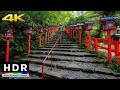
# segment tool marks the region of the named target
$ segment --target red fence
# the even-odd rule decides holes
[[[93,38],[90,36],[86,36],[85,40],[86,46],[90,52],[92,48],[94,50],[96,54],[101,54],[99,53],[98,49],[108,50],[106,51],[108,52],[107,56],[102,54],[101,55],[106,58],[108,59],[108,63],[111,58],[112,60],[112,51],[114,53],[117,60],[118,61],[117,64],[120,64],[120,42],[118,41],[113,40],[109,40],[102,38]],[[102,43],[104,43],[104,45],[99,45]],[[111,42],[109,45],[108,42]]]

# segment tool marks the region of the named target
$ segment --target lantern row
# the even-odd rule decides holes
[[[42,33],[44,36],[44,44],[47,44],[47,40],[48,42],[49,40],[57,30],[59,26],[43,26],[45,27],[41,27],[39,30],[40,36],[40,42],[39,47],[41,47],[42,43]],[[10,60],[9,55],[10,43],[10,39],[14,39],[14,33],[15,31],[13,27],[12,26],[9,30],[5,30],[7,31],[3,34],[2,38],[5,39],[6,39],[6,49],[5,62],[9,62]],[[35,34],[34,33],[34,27],[32,26],[27,26],[26,35],[27,33],[28,39],[28,43],[27,48],[28,46],[28,56],[30,53],[30,45],[31,35]],[[48,38],[49,39],[46,38],[47,36]]]
[[[74,31],[76,31],[76,41],[78,41],[78,36],[79,38],[79,42],[81,46],[82,42],[81,44],[82,40],[81,42],[82,38],[81,40],[81,35],[83,28],[83,26],[85,26],[87,31],[88,31],[88,36],[87,36],[89,40],[87,41],[89,41],[88,50],[91,51],[91,33],[90,33],[92,29],[93,31],[93,25],[96,23],[93,21],[88,21],[86,22],[83,24],[83,23],[75,25],[65,26],[64,27],[67,33],[70,37],[71,38],[73,39],[74,37]],[[115,23],[116,25],[118,18],[119,20],[118,16],[109,16],[105,17],[101,17],[100,20],[100,24],[104,26],[103,27],[102,31],[107,31],[108,46],[108,62],[111,63],[112,63],[112,59],[111,56],[112,58],[111,51],[112,53],[111,44],[112,44],[111,39],[111,31],[113,30],[117,30],[117,26],[116,28]],[[78,34],[79,31],[80,34]]]

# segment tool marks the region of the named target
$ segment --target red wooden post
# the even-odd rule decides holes
[[[49,40],[49,30],[48,32],[48,42]]]
[[[71,37],[71,27],[70,29],[70,39]]]
[[[77,41],[77,36],[78,38],[77,33],[77,29],[76,32],[76,43]]]
[[[82,31],[79,31],[79,43],[81,47],[82,44]]]
[[[49,31],[49,41],[50,39],[50,29]]]
[[[70,29],[70,36],[72,39],[72,29]]]
[[[69,36],[69,28],[67,26],[67,33]]]
[[[72,35],[73,36],[72,39],[74,39],[74,30],[73,28]]]
[[[91,37],[90,30],[88,30],[89,42],[88,46],[89,44],[89,51],[91,51]]]
[[[30,53],[30,42],[31,36],[32,35],[28,34],[28,56]]]
[[[39,43],[39,47],[43,46],[42,45],[42,37],[43,29],[41,27],[39,30],[40,36],[39,40],[40,39]]]
[[[67,28],[67,33],[69,36],[69,30]]]
[[[77,42],[79,42],[79,31],[77,29]]]
[[[44,44],[46,44],[46,31],[44,34]]]
[[[95,53],[98,54],[98,40],[99,39],[95,38]]]
[[[68,36],[69,34],[69,27],[68,29]]]
[[[111,63],[112,63],[112,59],[111,50],[111,31],[109,30],[107,31],[108,39],[108,62]]]
[[[73,28],[71,31],[71,37],[73,40]]]
[[[53,28],[51,31],[51,38],[53,33]]]
[[[5,62],[9,62],[9,53],[10,43],[9,39],[6,39],[6,58]]]
[[[73,28],[71,31],[71,37],[73,40]]]
[[[86,36],[85,39],[85,43],[88,49],[88,41],[87,37],[89,36]]]
[[[40,33],[40,42],[39,47],[43,46],[42,45],[42,33]]]
[[[119,56],[119,45],[118,41],[115,41],[114,44],[115,51],[115,55],[116,57]]]
[[[52,36],[52,28],[51,31],[51,33],[50,36],[51,34],[50,39]]]
[[[46,31],[46,45],[48,41],[48,28]]]
[[[69,29],[69,37],[70,35],[70,27]]]
[[[49,30],[49,40],[50,38],[51,34],[50,36],[51,31],[51,27]]]
[[[71,28],[68,28],[68,34],[70,37],[69,33],[70,35],[70,30],[69,29]]]
[[[52,30],[52,37],[54,32],[54,27]]]
[[[116,64],[120,65],[120,56],[119,58],[120,54],[119,56],[120,52],[119,54],[119,47],[120,49],[119,45],[120,43],[117,41],[116,40],[114,44],[115,50],[115,54],[116,60]]]
[[[89,36],[86,36],[86,44],[89,51]]]

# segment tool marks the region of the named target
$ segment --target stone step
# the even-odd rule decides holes
[[[46,79],[49,78],[59,79],[63,79],[60,73],[56,72],[52,70],[51,71],[51,67],[46,67],[45,65],[44,70],[44,76]],[[36,73],[39,73],[41,76],[42,78],[42,65],[32,64],[30,62],[29,66],[29,70]]]
[[[66,47],[64,48],[69,47],[67,48],[72,47],[82,48],[84,48],[79,46],[79,45],[55,45],[55,48],[56,47],[60,48],[59,47],[61,48],[64,47],[62,48]],[[53,47],[54,45],[46,45],[46,47]]]
[[[76,42],[72,40],[69,39],[67,40],[58,39],[60,40],[57,42],[66,43],[74,43],[75,45]],[[58,37],[54,38],[56,39],[51,39],[47,42],[50,43],[55,43]]]
[[[58,40],[65,41],[71,41],[72,39],[67,37],[63,37],[63,36]],[[52,40],[56,41],[56,39],[60,36],[58,35],[56,36],[52,36],[54,37],[49,40]]]
[[[71,62],[63,61],[59,61],[55,62],[57,61],[52,61],[52,67],[55,67],[61,69],[65,69],[75,71],[80,71],[80,70],[84,72],[88,72],[97,73],[109,75],[119,76],[120,78],[120,73],[117,73],[113,72],[109,69],[103,64],[88,63],[78,62]],[[26,60],[24,58],[24,61],[26,61],[32,62],[38,64],[42,64],[42,61],[34,59],[30,60],[26,59]],[[50,66],[51,68],[51,61],[50,60],[46,60],[45,63],[46,66]]]
[[[112,75],[101,74],[95,73],[86,72],[80,71],[75,71],[64,69],[64,70],[56,68],[54,68],[50,69],[52,68],[48,66],[44,66],[44,75],[47,80],[47,78],[62,79],[120,79],[120,77],[119,77]],[[42,67],[41,69],[42,65],[41,65],[30,63],[29,65],[29,69],[32,73],[33,72],[37,73],[41,75],[42,73]],[[75,65],[71,65],[68,67],[70,67]]]
[[[54,55],[58,55],[69,56],[77,56],[75,57],[85,56],[96,57],[96,55],[95,54],[91,54],[86,52],[68,52],[56,51],[52,51],[53,56]],[[31,54],[44,54],[46,55],[50,52],[48,51],[35,51],[33,52],[32,50]]]
[[[79,44],[57,44],[57,46],[79,46],[80,48]],[[47,44],[47,46],[54,46],[54,44]]]
[[[70,42],[58,42],[58,44],[76,44],[78,43]],[[55,44],[55,42],[49,42],[46,44]]]
[[[52,55],[53,60],[54,59],[59,59],[72,60],[79,60],[77,61],[81,60],[81,57],[90,57],[88,58],[92,57],[92,58],[97,56],[93,55],[79,55],[79,57],[71,56],[59,55]],[[29,56],[29,57],[38,58],[42,58],[42,59],[46,57],[48,55],[42,55],[32,54],[30,55]],[[50,58],[51,56],[49,54],[48,58]],[[86,60],[86,59],[85,58],[85,60]]]
[[[66,56],[62,56],[58,55],[60,56],[56,55],[54,55],[53,54],[52,59],[55,61],[72,61],[81,62],[85,62],[98,63],[102,63],[102,60],[100,61],[96,59],[98,58],[94,57],[80,57]],[[27,58],[33,58],[40,59],[45,60],[43,59],[47,56],[45,55],[39,55],[33,54],[35,55],[31,55]],[[51,57],[52,56],[48,56],[48,59],[50,59]]]
[[[56,46],[53,48],[62,48],[71,49],[74,48],[72,49],[76,48],[79,49],[83,49],[83,47],[77,46]],[[52,48],[54,46],[46,46],[46,48]]]
[[[54,48],[53,51],[58,51],[71,52],[85,52],[85,50],[83,49],[75,49],[77,48],[73,49],[61,48]],[[37,49],[32,49],[31,52],[32,50],[35,51],[33,50],[40,51],[38,50],[44,51],[48,51],[52,48],[39,48]]]

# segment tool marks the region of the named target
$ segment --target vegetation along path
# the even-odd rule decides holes
[[[44,78],[47,79],[120,79],[120,73],[117,73],[112,71],[105,66],[102,62],[98,61],[96,55],[94,54],[87,53],[84,48],[79,46],[76,42],[70,39],[70,38],[64,30],[62,30],[62,36],[57,44],[53,50],[52,55],[53,53],[52,60],[52,70],[51,68],[50,55],[49,58],[46,60],[44,68],[45,69],[44,74],[45,75]],[[44,48],[39,48],[31,50],[31,54],[27,57],[29,58],[20,59],[20,61],[28,61],[29,63],[30,77],[24,79],[41,79],[42,71],[42,62],[46,56],[47,54],[54,44],[56,40],[60,34],[60,31],[59,31],[55,33],[55,34],[47,44]],[[14,78],[17,79],[23,79],[21,78]]]

